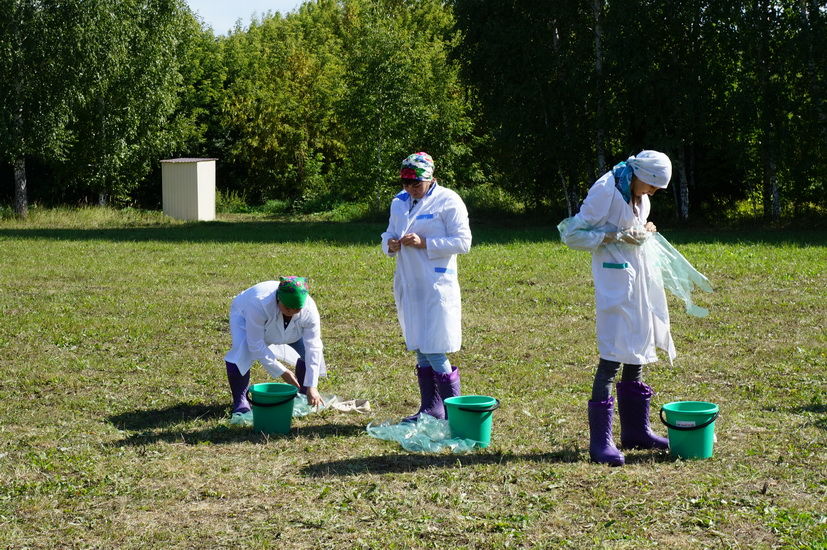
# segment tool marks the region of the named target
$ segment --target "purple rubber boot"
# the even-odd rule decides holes
[[[617,385],[617,398],[621,429],[621,446],[625,449],[658,449],[663,450],[668,449],[668,439],[657,435],[651,430],[649,418],[650,400],[654,393],[651,387],[642,382],[634,381],[619,381]]]
[[[247,391],[249,384],[250,375],[249,370],[245,375],[241,375],[239,370],[236,364],[225,361],[228,379],[233,397],[233,404],[232,413],[243,413],[250,412],[251,408],[246,396]]]
[[[444,399],[451,397],[460,396],[461,392],[460,383],[460,374],[457,366],[452,366],[452,371],[448,373],[433,372],[434,381],[436,385],[439,397],[444,406]]]
[[[625,462],[623,454],[618,450],[613,441],[612,425],[614,406],[614,401],[611,395],[607,401],[588,401],[588,412],[590,432],[590,446],[589,450],[591,460],[597,463],[604,463],[613,466],[622,466]]]
[[[437,389],[437,385],[435,379],[435,374],[430,366],[424,367],[417,366],[416,371],[420,391],[421,403],[419,411],[415,414],[403,419],[402,422],[416,422],[419,418],[420,414],[425,413],[439,419],[445,419],[444,406]]]
[[[303,359],[298,359],[295,366],[295,375],[300,385],[298,393],[306,395],[308,388],[304,384],[304,380],[306,372],[306,367],[305,363]]]

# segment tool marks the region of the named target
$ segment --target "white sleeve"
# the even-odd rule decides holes
[[[445,208],[439,213],[446,227],[446,235],[441,237],[432,237],[427,239],[426,250],[429,259],[434,259],[447,257],[457,254],[464,254],[470,250],[472,239],[467,209],[461,199],[455,197],[446,202]]]
[[[264,336],[267,317],[262,307],[249,307],[244,312],[246,331],[247,346],[252,356],[261,362],[264,367],[269,371],[277,371],[281,368],[283,371],[283,366],[278,362],[277,358],[272,349],[268,347]]]
[[[321,367],[324,361],[323,354],[323,344],[321,336],[320,316],[314,303],[309,309],[309,319],[303,327],[302,338],[305,349],[305,380],[299,381],[301,385],[309,387],[316,387],[321,373]]]
[[[595,251],[601,244],[605,236],[604,228],[606,224],[612,199],[615,191],[612,177],[606,181],[599,181],[593,185],[584,201],[578,214],[561,222],[558,226],[562,242],[571,248],[580,250]]]
[[[386,231],[382,233],[381,237],[382,241],[382,249],[384,254],[390,257],[395,257],[397,253],[389,251],[388,246],[388,241],[391,239],[397,239],[401,237],[393,231],[395,224],[395,220],[394,207],[396,203],[396,198],[392,202],[390,210],[389,223]]]

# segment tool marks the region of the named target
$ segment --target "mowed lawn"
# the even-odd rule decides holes
[[[716,292],[695,297],[711,314],[703,320],[686,315],[680,302],[669,298],[678,357],[671,367],[665,359],[645,369],[646,381],[657,390],[651,422],[664,435],[656,411],[666,401],[709,400],[721,407],[714,458],[689,462],[646,451],[629,451],[625,468],[589,464],[586,404],[597,359],[589,255],[562,246],[553,227],[493,226],[472,221],[474,247],[460,259],[465,347],[452,357],[462,372],[463,391],[499,397],[491,448],[467,454],[412,454],[366,435],[366,423],[409,415],[419,405],[412,358],[401,339],[391,294],[393,261],[380,254],[379,237],[384,224],[301,222],[235,216],[209,223],[174,223],[157,214],[90,210],[36,212],[28,222],[0,220],[0,403],[0,547],[9,548],[598,548],[826,548],[827,533],[827,231],[662,231],[712,283]],[[230,299],[245,287],[281,275],[307,275],[320,310],[330,376],[321,383],[321,392],[371,400],[373,414],[326,411],[295,420],[289,436],[269,437],[228,426],[229,396],[222,358],[229,344],[227,315]],[[267,381],[263,368],[254,366],[253,381]]]

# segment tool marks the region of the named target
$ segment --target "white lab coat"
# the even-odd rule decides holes
[[[664,290],[650,274],[643,247],[624,243],[601,244],[606,232],[615,232],[646,224],[650,209],[649,196],[643,195],[636,209],[627,203],[616,188],[613,175],[609,171],[592,186],[578,214],[561,224],[561,238],[569,247],[592,252],[592,268],[595,291],[597,336],[600,358],[627,364],[644,364],[657,361],[656,346],[666,351],[671,362],[676,353],[670,330],[669,314]]]
[[[317,387],[319,377],[326,374],[321,335],[320,318],[317,307],[312,297],[308,296],[305,304],[298,314],[294,315],[285,329],[284,318],[276,302],[276,292],[279,285],[279,281],[267,281],[255,285],[237,295],[232,301],[230,309],[230,330],[232,338],[232,349],[225,355],[225,361],[236,364],[242,376],[248,372],[256,359],[275,377],[286,370],[278,360],[290,357],[279,349],[280,345],[294,343],[300,339],[304,342],[306,372],[304,381],[299,381],[304,387]]]
[[[458,351],[462,343],[461,322],[461,298],[458,280],[456,255],[469,252],[472,240],[467,210],[458,193],[434,183],[427,194],[414,205],[408,192],[401,192],[392,200],[388,229],[381,235],[384,254],[397,259],[394,280],[394,294],[398,317],[408,350],[426,353],[448,353]],[[389,239],[399,239],[408,233],[416,233],[427,242],[425,250],[404,245],[396,254],[388,250]]]

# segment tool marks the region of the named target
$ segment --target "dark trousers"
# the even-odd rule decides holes
[[[611,386],[617,373],[620,369],[621,363],[607,360],[601,358],[596,369],[592,390],[591,401],[604,401],[608,400],[611,394]],[[624,364],[621,376],[621,381],[635,381],[642,382],[642,365]]]

